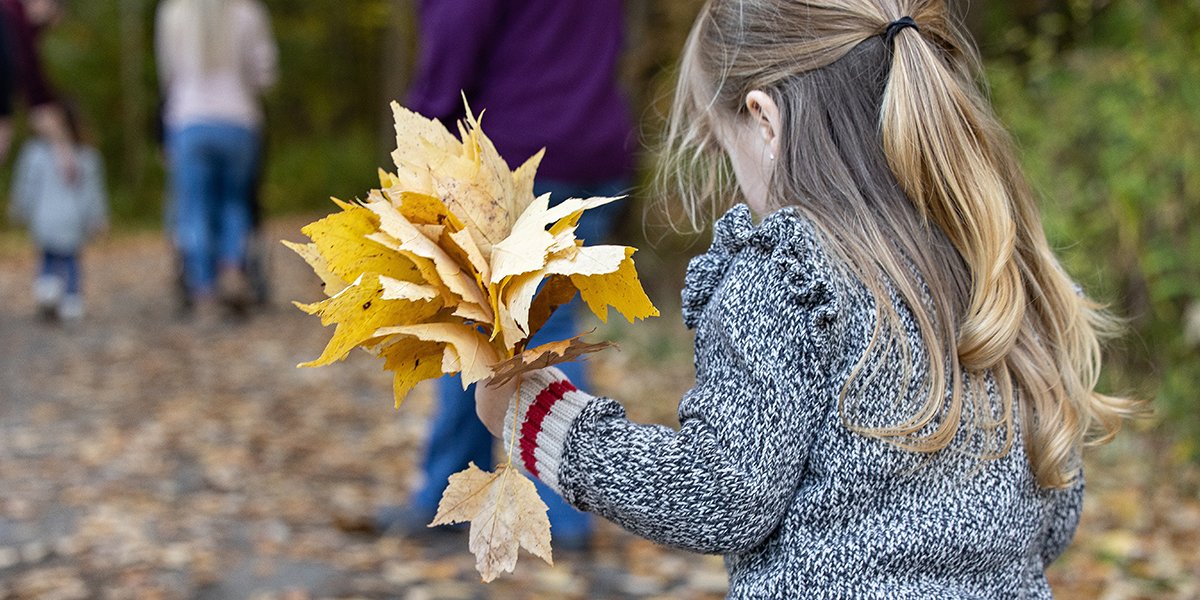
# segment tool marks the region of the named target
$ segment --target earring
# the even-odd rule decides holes
[[[770,153],[769,156],[769,160],[774,161],[776,158],[777,157],[773,154],[775,153]]]

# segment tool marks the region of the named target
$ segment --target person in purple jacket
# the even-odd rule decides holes
[[[0,0],[0,162],[6,159],[13,137],[14,100],[21,96],[26,102],[30,127],[35,133],[50,142],[59,169],[65,180],[73,182],[77,175],[76,150],[64,111],[57,101],[55,93],[45,74],[38,45],[41,34],[61,18],[63,9],[59,0]]]
[[[545,147],[535,194],[550,193],[552,204],[570,197],[613,196],[625,193],[631,182],[636,141],[630,110],[617,81],[617,65],[623,44],[624,18],[621,0],[423,0],[420,4],[420,48],[417,72],[406,103],[409,108],[450,125],[464,115],[463,94],[476,113],[484,112],[488,135],[511,166],[515,166]],[[448,477],[473,462],[481,466],[493,464],[491,435],[476,417],[473,386],[464,391],[458,376],[439,380],[439,400],[423,464],[424,482],[405,506],[386,507],[378,512],[375,526],[386,532],[404,535],[423,531],[434,515]],[[556,549],[583,549],[592,535],[589,518],[565,503],[549,488],[539,483],[539,493],[548,505]],[[577,234],[590,244],[604,243],[620,214],[622,203],[613,203],[585,213]],[[534,338],[533,345],[578,335],[575,305],[560,309]],[[574,381],[586,380],[582,364],[560,365]]]

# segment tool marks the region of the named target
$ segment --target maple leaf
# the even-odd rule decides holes
[[[507,236],[516,219],[533,199],[533,177],[544,153],[539,152],[515,172],[511,171],[490,140],[481,134],[479,121],[467,106],[466,125],[460,125],[461,142],[453,137],[439,121],[425,118],[394,103],[392,107],[396,125],[397,147],[392,156],[397,168],[394,187],[444,199],[448,208],[467,224],[480,250],[490,251],[492,245]]]
[[[380,336],[376,331],[384,326],[399,322],[420,322],[430,319],[441,311],[441,303],[395,298],[385,298],[385,294],[389,289],[394,292],[397,288],[389,283],[386,277],[378,275],[365,275],[359,277],[355,282],[327,300],[312,304],[295,304],[306,312],[320,316],[324,325],[336,324],[335,332],[321,356],[299,366],[321,366],[342,360],[356,346],[368,344]]]
[[[513,572],[517,560],[519,546],[553,565],[550,543],[550,527],[546,506],[539,497],[534,483],[510,465],[499,464],[494,473],[483,472],[472,461],[467,469],[450,476],[449,483],[439,503],[437,513],[430,527],[470,521],[469,548],[476,556],[476,567],[484,582],[491,582],[502,572]]]
[[[494,373],[488,387],[499,387],[516,377],[527,372],[577,360],[586,354],[597,352],[617,346],[613,343],[606,341],[595,343],[589,343],[582,340],[582,336],[576,336],[565,340],[548,343],[525,351],[511,358],[495,364],[492,369]]]

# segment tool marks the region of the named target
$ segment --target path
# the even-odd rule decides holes
[[[297,370],[293,365],[318,355],[330,332],[283,300],[319,298],[315,279],[302,262],[282,249],[274,253],[275,306],[242,325],[201,328],[175,318],[170,282],[172,255],[156,234],[122,236],[92,249],[84,260],[90,316],[73,330],[36,323],[28,294],[32,257],[11,240],[0,237],[0,599],[367,598],[435,599],[512,598],[721,598],[726,586],[721,560],[664,549],[602,523],[591,555],[560,555],[552,568],[523,553],[515,573],[487,586],[480,584],[463,534],[440,535],[424,541],[372,537],[356,530],[375,505],[399,502],[412,486],[431,403],[425,388],[397,412],[391,408],[389,378],[371,358],[361,354],[333,367]],[[1070,553],[1050,571],[1059,598],[1200,598],[1200,479],[1195,468],[1154,469],[1145,437],[1123,435],[1120,447],[1092,459],[1085,521]],[[625,339],[625,348],[593,359],[600,390],[623,398],[635,419],[668,422],[691,373],[687,335],[671,316],[631,328],[605,331]],[[269,237],[297,239],[301,219],[275,224]]]

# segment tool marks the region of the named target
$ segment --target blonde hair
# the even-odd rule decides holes
[[[839,409],[847,427],[912,451],[934,453],[952,445],[965,417],[987,443],[982,458],[995,458],[1009,453],[1015,435],[1014,408],[1019,405],[1027,455],[1040,486],[1068,486],[1078,469],[1078,451],[1087,440],[1107,441],[1140,406],[1131,400],[1096,393],[1101,364],[1101,338],[1115,333],[1118,324],[1101,306],[1085,297],[1060,266],[1044,234],[1035,198],[1018,164],[1013,144],[980,88],[981,70],[976,51],[939,0],[708,0],[688,39],[666,141],[666,178],[677,183],[693,227],[705,219],[704,208],[720,209],[716,199],[730,191],[727,158],[720,150],[716,130],[722,119],[746,118],[744,99],[750,90],[764,90],[779,105],[783,119],[780,152],[770,187],[772,208],[793,205],[814,222],[835,258],[871,292],[878,315],[871,341],[840,394]],[[854,422],[854,381],[862,393],[882,393],[873,374],[862,371],[872,353],[901,357],[908,380],[920,372],[927,399],[901,423],[869,426]],[[893,294],[911,309],[926,356],[907,346],[903,323],[892,301]],[[900,28],[885,39],[888,25],[908,15],[919,28]],[[990,404],[989,385],[999,395],[1000,406]]]

